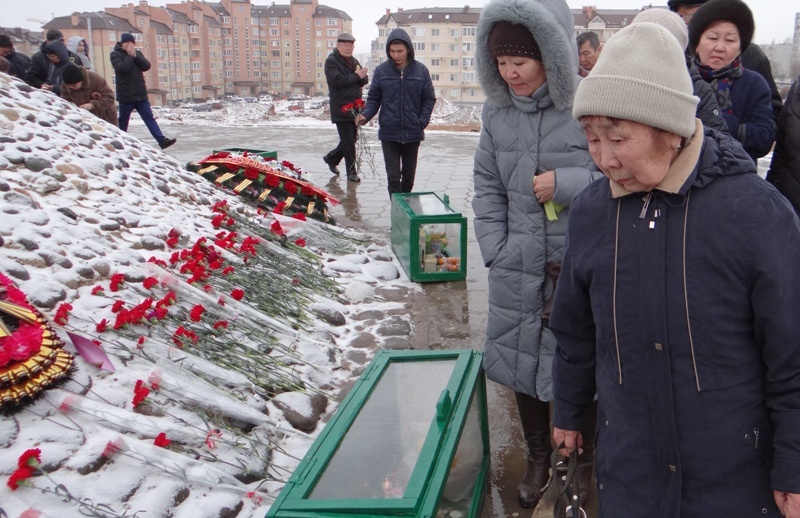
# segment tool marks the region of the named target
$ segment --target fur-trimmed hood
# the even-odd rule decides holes
[[[578,79],[578,63],[576,42],[572,35],[574,19],[565,0],[492,0],[483,10],[477,27],[476,46],[476,66],[479,79],[487,98],[498,107],[510,106],[512,102],[511,94],[507,85],[498,72],[496,61],[489,51],[488,38],[492,28],[498,22],[503,21],[526,26],[540,47],[551,99],[558,110],[566,110],[571,109]]]

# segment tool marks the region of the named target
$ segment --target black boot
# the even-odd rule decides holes
[[[535,508],[542,496],[549,477],[550,456],[552,452],[549,403],[541,401],[529,395],[517,392],[515,394],[528,453],[527,471],[518,486],[518,498],[520,506],[524,508]]]
[[[592,483],[593,461],[595,446],[595,439],[597,419],[597,402],[595,401],[585,410],[583,425],[581,431],[583,441],[582,446],[583,451],[578,458],[578,465],[579,489],[578,493],[581,506],[585,506],[590,496],[593,492],[594,487]]]

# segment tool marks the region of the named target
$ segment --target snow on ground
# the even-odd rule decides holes
[[[106,516],[166,517],[262,516],[336,407],[337,397],[353,383],[378,348],[402,346],[411,324],[397,295],[417,289],[403,274],[389,249],[350,229],[330,229],[326,224],[261,214],[158,150],[46,92],[32,89],[0,72],[0,272],[12,279],[51,322],[65,302],[72,306],[67,323],[53,326],[63,339],[68,332],[99,342],[115,370],[105,370],[79,356],[74,379],[18,412],[0,419],[0,516],[83,516],[92,508]],[[22,453],[32,447],[41,450],[41,471],[14,491],[6,483]],[[254,105],[243,105],[214,120],[221,125],[263,122],[263,113],[252,115]],[[145,318],[114,328],[121,315],[139,304],[149,308]],[[191,284],[199,263],[187,266],[196,254],[220,263]],[[189,122],[215,113],[172,110],[174,121]],[[166,313],[151,312],[153,300],[165,300],[172,292],[175,300]],[[269,229],[274,221],[282,222],[288,236],[281,241]],[[224,213],[228,219],[221,227],[211,219]],[[269,123],[291,123],[290,115]],[[252,255],[244,250],[247,243],[257,248]],[[148,391],[136,406],[132,400]]]

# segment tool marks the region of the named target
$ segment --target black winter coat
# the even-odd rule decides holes
[[[387,40],[386,49],[388,60],[380,64],[375,70],[363,115],[368,120],[372,119],[380,109],[378,138],[383,141],[406,143],[424,141],[424,129],[428,126],[436,100],[435,93],[430,74],[426,66],[414,59],[414,51],[410,36],[402,29],[394,29]],[[408,49],[408,63],[403,70],[397,69],[389,54],[389,42],[402,40]]]
[[[701,100],[698,104],[696,116],[703,122],[704,127],[709,127],[726,134],[731,134],[727,124],[721,115],[719,104],[711,87],[700,75],[696,68],[690,66],[689,71],[693,86],[693,93]]]
[[[77,55],[66,49],[66,45],[60,41],[50,43],[46,41],[39,46],[41,50],[33,55],[30,60],[30,64],[25,74],[25,82],[36,88],[41,88],[44,83],[49,83],[53,86],[52,91],[60,96],[61,76],[64,67],[69,63],[73,63],[80,66],[81,62]],[[49,45],[57,48],[60,61],[58,64],[54,64],[45,54],[44,49]]]
[[[26,80],[26,74],[27,70],[30,66],[31,60],[27,55],[18,52],[12,49],[10,54],[6,58],[10,63],[9,75],[16,77],[24,81]]]
[[[116,94],[118,103],[141,101],[148,99],[147,88],[143,73],[147,71],[151,68],[151,64],[138,49],[135,57],[131,56],[122,48],[122,44],[118,42],[115,46],[110,55],[110,60],[116,75]]]
[[[770,90],[770,102],[773,112],[773,120],[777,124],[783,102],[772,74],[771,65],[768,58],[760,47],[754,43],[750,43],[749,47],[741,54],[742,64],[745,68],[756,72],[764,78]]]
[[[597,394],[598,408],[595,465],[600,508],[599,518],[637,517],[664,518],[745,517],[780,517],[772,490],[800,493],[800,337],[797,332],[797,309],[800,305],[800,271],[795,264],[800,252],[800,222],[785,199],[756,173],[756,167],[736,141],[711,130],[694,136],[673,166],[683,172],[668,178],[647,197],[640,193],[626,194],[607,179],[589,185],[572,204],[565,252],[550,323],[558,341],[553,366],[556,427],[580,431],[582,413]]]
[[[766,179],[774,184],[791,202],[796,211],[800,214],[800,76],[792,85],[780,115],[778,126],[778,135],[769,172]]]
[[[330,114],[332,123],[354,121],[354,115],[342,112],[342,106],[353,102],[357,99],[362,99],[362,89],[369,81],[368,75],[361,79],[355,72],[362,67],[360,63],[354,56],[349,61],[339,54],[338,49],[334,49],[325,61],[325,73],[329,90],[330,100]]]

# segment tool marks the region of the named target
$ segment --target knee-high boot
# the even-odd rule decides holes
[[[593,488],[592,483],[593,463],[595,447],[595,439],[597,420],[597,401],[594,401],[586,410],[584,414],[584,420],[581,432],[583,442],[582,446],[583,452],[578,457],[579,493],[579,499],[582,506],[586,504]]]
[[[527,471],[518,487],[518,497],[520,506],[527,508],[533,508],[538,504],[543,495],[543,490],[549,478],[550,455],[552,451],[550,424],[550,412],[549,403],[541,401],[529,395],[517,392],[515,393],[524,436],[528,451]]]

